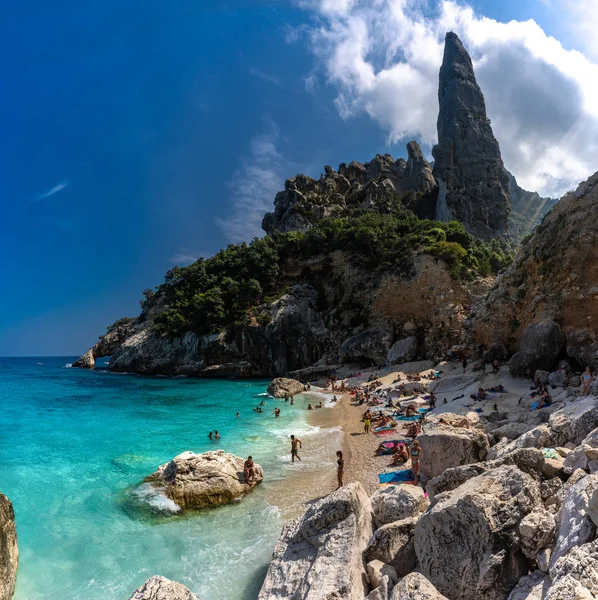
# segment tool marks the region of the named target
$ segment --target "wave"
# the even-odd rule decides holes
[[[157,487],[149,483],[142,483],[133,489],[131,493],[133,497],[134,502],[148,507],[154,512],[165,514],[172,514],[180,512],[182,509],[176,503],[166,496],[163,488]]]
[[[72,363],[66,363],[63,368],[72,368]]]
[[[262,392],[264,393],[259,393],[254,396],[255,397],[267,397],[273,399],[275,398],[272,396],[267,392]]]

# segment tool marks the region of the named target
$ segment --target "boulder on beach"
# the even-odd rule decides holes
[[[375,523],[379,527],[385,524],[411,517],[419,516],[427,507],[429,503],[422,488],[417,486],[396,485],[377,490],[371,498]]]
[[[171,461],[160,466],[155,472],[144,480],[158,486],[163,486],[165,494],[178,505],[183,508],[206,508],[230,503],[252,491],[256,485],[245,483],[244,474],[244,459],[220,450],[197,454],[187,451],[177,456]],[[260,465],[255,464],[255,484],[260,484],[263,480],[264,474]]]
[[[391,600],[447,600],[446,596],[442,595],[425,576],[417,572],[413,572],[402,578],[398,584],[393,588]]]
[[[415,548],[422,572],[440,592],[453,600],[504,600],[520,578],[528,573],[531,565],[529,560],[523,553],[520,543],[519,524],[526,515],[542,506],[539,484],[536,480],[516,467],[505,465],[469,480],[455,490],[443,493],[429,509],[417,521],[415,529]]]
[[[377,365],[382,366],[386,364],[387,354],[392,342],[392,337],[391,332],[385,329],[369,329],[348,338],[343,342],[340,348],[340,354],[344,361],[368,359],[367,360],[374,361]]]
[[[417,561],[414,544],[416,517],[412,517],[384,525],[375,531],[374,535],[372,536],[364,553],[365,561],[379,560],[386,564],[393,566],[399,576],[404,576],[413,570]]]
[[[537,369],[549,370],[554,366],[564,346],[565,342],[560,326],[556,322],[547,320],[539,323],[530,324],[523,333],[520,344],[520,350],[512,356],[509,362],[510,371],[513,376],[524,376],[533,374]]]
[[[489,448],[489,443],[487,435],[478,429],[444,426],[428,427],[418,438],[422,448],[422,454],[420,462],[420,474],[427,479],[435,477],[443,473],[446,469],[467,464],[485,461]]]
[[[13,596],[15,587],[19,554],[18,549],[14,510],[10,501],[7,497],[0,493],[0,600],[10,600]]]
[[[588,396],[577,399],[551,415],[549,420],[549,424],[552,431],[554,438],[562,443],[571,442],[576,445],[580,444],[598,425],[598,406],[597,399],[592,396]]]
[[[199,598],[183,585],[160,576],[154,576],[150,578],[135,591],[129,600],[199,600]]]
[[[305,391],[305,385],[298,380],[281,377],[271,381],[267,388],[267,392],[272,396],[279,398],[283,398],[286,396],[294,396]]]
[[[275,547],[271,563],[258,600],[285,600],[291,598],[300,598],[304,600],[318,600],[326,598],[342,598],[348,600],[362,600],[368,593],[365,570],[362,554],[372,534],[372,511],[370,499],[360,483],[352,483],[332,493],[309,506],[303,516],[286,524]]]

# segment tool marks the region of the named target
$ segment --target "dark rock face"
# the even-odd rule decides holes
[[[492,238],[506,233],[510,209],[509,190],[509,176],[503,165],[499,146],[487,117],[484,98],[475,78],[471,59],[457,35],[449,31],[446,35],[443,63],[440,70],[439,101],[440,108],[437,125],[439,142],[433,149],[435,163],[433,172],[439,186],[437,206],[437,218],[443,220],[457,219],[463,222],[471,233],[481,238]]]
[[[544,370],[550,370],[555,364],[564,346],[564,338],[560,326],[552,320],[528,325],[521,339],[520,350],[511,359],[509,364],[512,375],[521,376],[532,373],[539,369]]]
[[[352,162],[348,165],[341,163],[337,172],[329,166],[325,166],[325,173],[318,181],[301,174],[285,181],[285,190],[278,193],[274,201],[275,209],[273,213],[266,213],[261,226],[268,233],[279,231],[305,230],[323,218],[345,213],[348,207],[370,208],[375,209],[390,208],[390,199],[404,196],[409,208],[421,214],[422,218],[433,218],[436,183],[430,166],[417,143],[412,140],[407,146],[408,160],[401,159],[395,160],[390,154],[378,155],[369,163]],[[405,196],[407,192],[416,192],[413,197]]]
[[[382,329],[370,329],[364,331],[345,340],[340,347],[340,356],[346,360],[358,360],[369,359],[373,361],[378,365],[384,365],[386,362],[387,353],[392,342],[392,335],[388,330]]]

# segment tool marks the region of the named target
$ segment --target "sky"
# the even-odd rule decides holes
[[[471,54],[505,164],[524,188],[557,197],[598,169],[598,0],[476,0],[469,3],[438,0],[226,0],[128,1],[29,0],[2,6],[0,24],[0,201],[0,264],[3,274],[0,298],[0,356],[72,356],[84,353],[116,318],[137,315],[143,289],[160,284],[167,269],[213,254],[221,247],[260,235],[260,221],[287,178],[301,172],[317,178],[327,164],[370,160],[377,152],[405,156],[405,143],[416,138],[429,158],[436,139],[437,83],[445,31],[456,30]]]

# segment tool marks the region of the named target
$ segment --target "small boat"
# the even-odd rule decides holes
[[[38,367],[39,366],[43,365],[43,362],[37,362]]]

